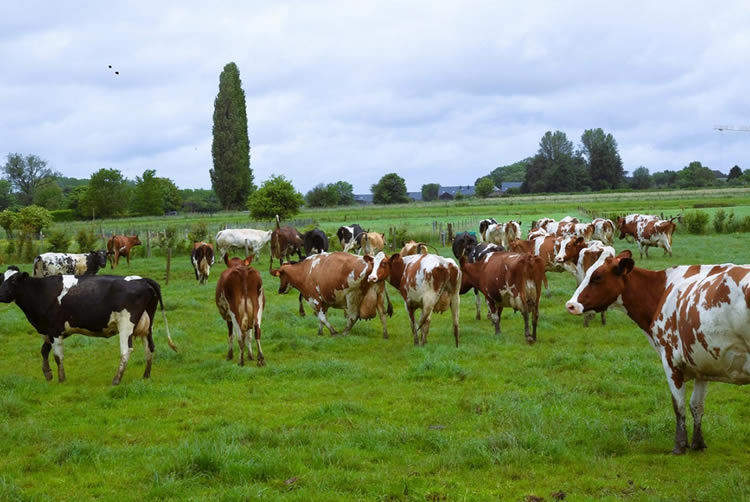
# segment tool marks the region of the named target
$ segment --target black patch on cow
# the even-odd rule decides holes
[[[467,232],[463,232],[455,235],[452,247],[453,254],[458,260],[463,255],[470,256],[472,251],[477,244],[477,237]]]
[[[323,252],[327,252],[329,247],[329,242],[326,233],[319,229],[314,229],[304,233],[304,243],[305,253],[308,257],[313,249],[316,249],[318,253]]]

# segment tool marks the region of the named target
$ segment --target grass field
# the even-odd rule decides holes
[[[427,347],[414,348],[402,299],[388,286],[396,311],[389,323],[390,340],[382,340],[378,320],[358,323],[348,337],[317,336],[317,320],[296,315],[297,295],[277,295],[278,280],[268,275],[268,256],[257,264],[266,286],[267,306],[263,322],[263,345],[267,366],[260,368],[226,361],[226,328],[212,300],[220,266],[213,270],[208,286],[197,285],[187,256],[174,259],[169,286],[163,285],[164,257],[138,258],[114,273],[146,275],[161,281],[172,335],[181,350],[175,354],[167,347],[163,322],[157,317],[155,332],[157,350],[150,382],[141,380],[145,362],[137,346],[120,387],[109,387],[120,357],[118,342],[75,335],[65,342],[67,382],[45,382],[41,371],[40,340],[16,305],[0,305],[0,500],[168,499],[221,500],[531,500],[530,495],[550,501],[564,492],[567,500],[646,500],[681,501],[750,500],[750,399],[745,388],[724,384],[710,384],[703,429],[709,449],[672,457],[674,421],[669,392],[659,359],[635,324],[621,312],[608,312],[608,324],[582,328],[582,319],[565,313],[564,304],[576,285],[571,275],[549,273],[549,289],[543,294],[537,345],[525,345],[521,315],[504,310],[501,337],[494,337],[491,322],[474,320],[473,294],[462,297],[460,348],[454,348],[449,315],[434,315]],[[693,236],[678,232],[674,239],[674,258],[662,258],[660,249],[636,265],[658,268],[685,263],[747,262],[747,234]],[[372,219],[373,228],[446,218],[437,207],[432,216],[417,208]],[[543,215],[563,216],[568,204],[529,208],[523,223]],[[332,211],[325,227],[361,220],[361,214],[336,221]],[[340,310],[329,316],[337,328],[344,323]],[[652,212],[672,207],[653,202]],[[619,240],[618,249],[638,249]],[[504,216],[487,209],[484,215]]]

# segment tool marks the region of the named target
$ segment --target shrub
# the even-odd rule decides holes
[[[53,252],[67,252],[70,246],[70,238],[63,229],[57,229],[59,230],[52,231],[48,238],[49,250]]]
[[[188,233],[188,239],[192,246],[192,243],[204,241],[208,242],[208,229],[207,225],[205,221],[200,221],[193,224],[190,229]]]
[[[693,212],[688,212],[683,215],[683,224],[687,227],[688,233],[695,234],[704,234],[709,220],[709,214],[703,211],[691,211]]]
[[[96,250],[96,246],[98,238],[90,229],[82,228],[77,232],[75,239],[78,244],[79,248],[79,252],[84,253],[91,251]]]
[[[63,209],[59,210],[55,210],[50,212],[54,222],[69,222],[74,221],[74,213],[72,209]]]
[[[17,251],[16,250],[16,244],[14,240],[10,240],[8,241],[7,250],[7,258],[10,262],[11,259],[15,257]]]
[[[713,226],[716,233],[722,233],[726,231],[727,227],[727,212],[723,209],[718,209],[714,215],[713,222]]]

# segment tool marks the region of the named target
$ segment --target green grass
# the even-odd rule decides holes
[[[473,295],[463,296],[460,348],[454,348],[449,315],[434,315],[427,347],[414,348],[402,300],[391,287],[396,313],[389,321],[390,340],[382,339],[378,320],[358,323],[347,337],[317,336],[317,320],[298,316],[296,294],[279,295],[265,254],[258,264],[266,286],[267,307],[263,320],[263,346],[267,367],[226,362],[226,327],[215,308],[213,287],[221,267],[214,268],[208,286],[198,286],[186,256],[174,259],[170,284],[164,286],[164,258],[135,259],[129,269],[122,264],[114,273],[146,275],[161,281],[172,335],[181,350],[176,355],[167,347],[162,319],[157,317],[155,335],[157,350],[150,382],[141,380],[144,364],[141,348],[136,347],[120,387],[109,387],[118,364],[119,342],[76,335],[65,341],[66,383],[46,382],[41,371],[40,340],[17,307],[0,303],[0,500],[142,499],[177,500],[522,500],[532,494],[553,501],[551,493],[563,491],[569,500],[639,500],[689,501],[750,499],[749,421],[750,407],[746,388],[711,383],[703,422],[708,451],[671,456],[674,422],[667,385],[659,360],[633,322],[620,312],[610,311],[606,328],[596,319],[584,330],[581,319],[567,314],[563,306],[576,284],[570,275],[549,273],[550,289],[544,292],[536,346],[525,345],[521,315],[504,310],[502,336],[494,337],[491,322],[474,320]],[[653,249],[651,259],[636,263],[656,269],[679,263],[747,262],[747,235],[695,236],[676,233],[672,260]],[[329,315],[336,328],[344,325],[341,310]],[[373,222],[379,229],[395,223],[391,219]],[[431,217],[402,214],[407,221]],[[548,208],[544,206],[528,218],[542,216]],[[480,208],[483,214],[498,216],[489,208]],[[619,248],[638,249],[619,240]]]

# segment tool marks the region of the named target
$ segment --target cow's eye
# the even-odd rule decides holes
[[[592,274],[591,281],[593,283],[597,283],[601,282],[602,277],[598,274],[594,274],[593,276]]]

